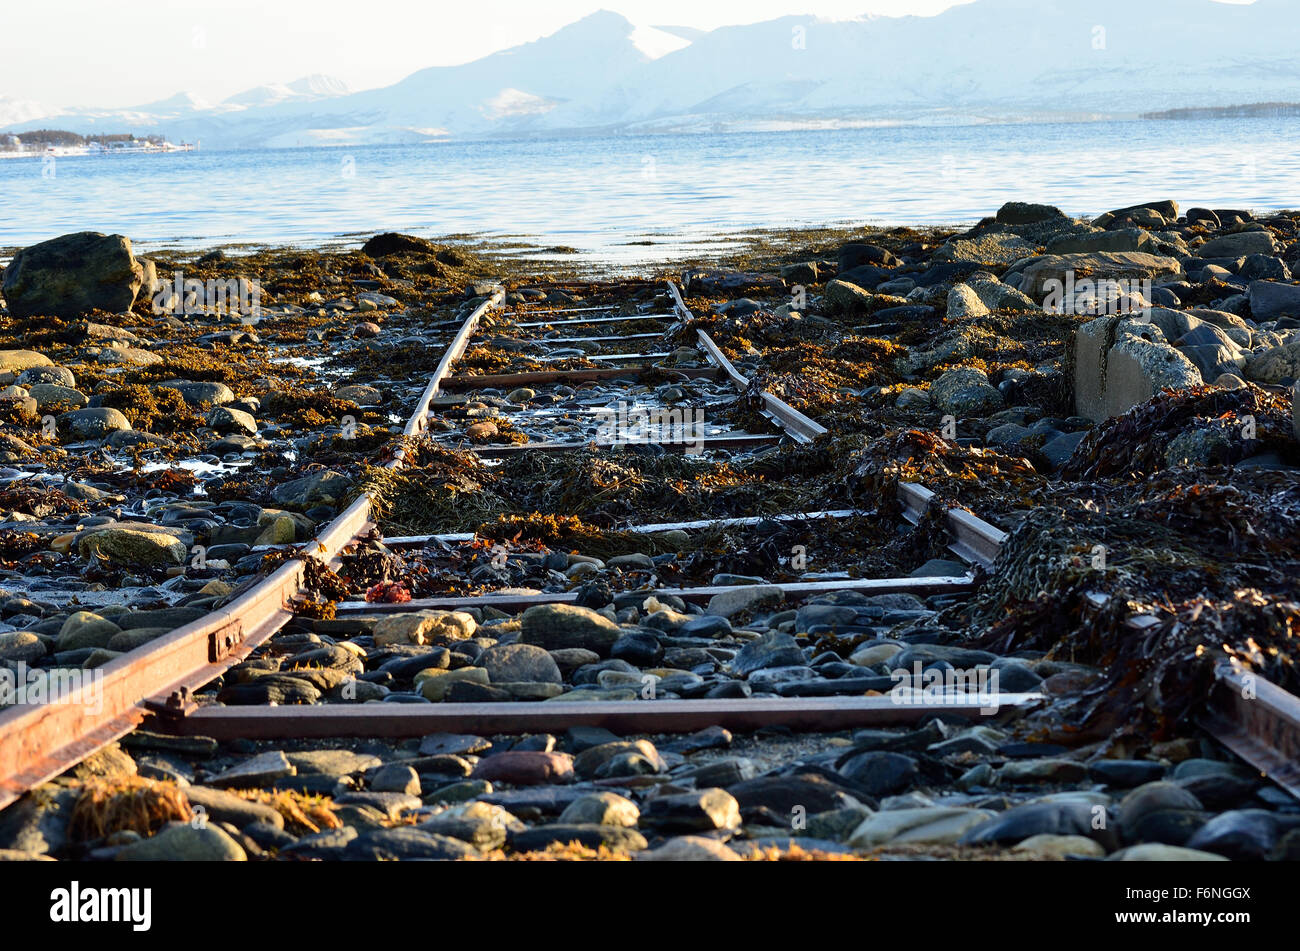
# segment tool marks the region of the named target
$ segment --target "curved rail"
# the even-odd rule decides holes
[[[57,775],[139,725],[153,712],[185,713],[193,707],[189,693],[241,661],[293,617],[285,605],[302,591],[304,562],[295,558],[219,609],[135,649],[93,671],[69,671],[57,702],[13,706],[0,712],[0,809],[12,802],[30,788]],[[459,356],[484,313],[504,301],[504,288],[499,288],[469,315],[443,357],[404,429],[405,435],[421,432],[427,425],[428,408],[455,358]],[[361,495],[317,536],[317,556],[335,568],[342,549],[371,525],[369,495]],[[395,469],[403,463],[401,450],[386,465]]]
[[[294,559],[208,615],[109,662],[54,703],[13,707],[0,713],[0,808],[151,718],[175,732],[224,737],[412,736],[435,731],[470,730],[504,733],[551,731],[582,723],[633,732],[672,732],[719,724],[738,729],[777,724],[812,729],[906,722],[934,712],[923,705],[898,704],[883,696],[815,697],[728,701],[618,702],[475,703],[438,706],[391,704],[195,708],[189,693],[244,659],[294,616],[285,605],[302,590],[304,562]],[[1300,700],[1258,677],[1225,668],[1202,727],[1294,795],[1300,796]],[[449,375],[486,313],[504,302],[504,288],[498,288],[467,317],[448,346],[404,428],[403,436],[426,432],[430,405],[444,388],[496,384],[482,377],[459,380]],[[946,512],[952,551],[969,564],[991,567],[1008,535],[962,509]],[[970,574],[962,578],[883,579],[855,582],[813,582],[780,586],[784,593],[799,596],[833,588],[927,592],[968,590],[977,580]],[[370,497],[363,494],[319,534],[317,555],[334,566],[345,547],[372,526]],[[344,612],[402,610],[471,604],[521,608],[530,604],[573,600],[563,593],[543,596],[491,595],[467,599],[432,599],[395,606],[347,602],[338,607]],[[808,444],[827,430],[772,394],[761,391],[763,414],[794,440]],[[753,383],[735,368],[705,331],[696,329],[700,348],[739,393],[754,393]],[[898,491],[905,519],[915,523],[927,512],[935,495],[923,486],[903,483]],[[1041,700],[1038,694],[1000,695],[1000,708],[1029,706]],[[692,317],[675,285],[668,283],[674,316],[687,321]],[[680,597],[698,600],[727,588],[671,589]],[[613,370],[579,371],[597,380],[628,372]],[[386,466],[401,467],[404,454],[399,450]],[[1129,623],[1139,629],[1153,619],[1135,616]],[[681,526],[642,526],[647,531]]]

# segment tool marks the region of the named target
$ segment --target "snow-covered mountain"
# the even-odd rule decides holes
[[[325,77],[309,77],[294,84],[259,87],[210,107],[180,97],[117,113],[80,112],[36,121],[75,130],[162,132],[174,140],[202,140],[205,147],[253,147],[319,143],[352,144],[563,132],[657,131],[911,121],[1126,116],[1158,109],[1300,99],[1300,0],[1258,0],[1248,5],[1193,0],[978,0],[930,17],[867,17],[845,20],[791,17],[703,32],[687,28],[637,26],[610,11],[593,14],[541,39],[460,66],[424,69],[389,87],[352,93]]]
[[[322,74],[313,74],[286,84],[269,84],[256,87],[226,98],[222,105],[242,107],[266,106],[292,100],[311,101],[347,95],[351,90],[342,80]]]
[[[82,133],[109,133],[130,132],[142,135],[160,133],[181,140],[172,130],[183,128],[204,129],[209,122],[254,108],[289,102],[315,102],[346,95],[351,91],[343,81],[323,74],[312,74],[287,84],[276,84],[256,87],[214,104],[186,92],[181,92],[162,100],[122,109],[83,108],[51,110],[31,104],[24,115],[6,118],[5,104],[14,100],[0,99],[0,130],[24,131],[42,127],[56,128]]]
[[[5,96],[0,96],[0,130],[6,130],[10,127],[48,114],[51,110],[37,102]]]

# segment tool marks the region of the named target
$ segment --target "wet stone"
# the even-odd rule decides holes
[[[369,777],[368,788],[378,792],[393,792],[419,796],[421,792],[421,784],[419,776],[415,770],[408,765],[392,763],[378,769]]]
[[[118,861],[247,861],[246,851],[220,828],[210,824],[197,828],[187,823],[176,823],[168,826],[150,838],[127,845],[117,852],[114,858]]]
[[[518,785],[543,785],[572,782],[574,773],[573,759],[566,754],[553,752],[527,751],[510,751],[489,756],[479,762],[472,774],[472,778]]]
[[[797,806],[807,814],[812,814],[863,805],[850,791],[819,776],[801,775],[797,776],[767,776],[745,781],[732,786],[728,790],[736,799],[743,813],[753,809],[765,808],[780,816],[789,817]]]
[[[537,826],[508,836],[508,845],[516,852],[542,851],[553,845],[565,845],[575,842],[588,848],[604,847],[617,852],[638,852],[647,848],[647,842],[644,836],[634,829],[620,826],[593,824],[557,824]]]
[[[635,858],[639,861],[666,861],[673,862],[696,861],[743,861],[740,855],[727,845],[714,839],[698,836],[679,836],[668,840],[656,849],[639,852]]]
[[[260,754],[208,778],[205,784],[219,788],[241,788],[263,785],[280,778],[294,776],[297,770],[288,760],[283,752],[277,750]]]
[[[609,791],[599,791],[582,796],[566,806],[559,819],[560,824],[603,824],[636,827],[642,812],[633,801]]]
[[[510,644],[491,647],[478,657],[477,663],[486,670],[492,683],[517,682],[534,682],[559,684],[563,682],[559,667],[549,653],[542,648],[527,644]]]
[[[1036,801],[1013,807],[966,832],[959,841],[965,844],[999,844],[1012,845],[1036,835],[1080,835],[1095,839],[1108,849],[1114,848],[1114,833],[1108,828],[1094,829],[1094,820],[1098,814],[1093,806],[1085,802],[1071,801]]]
[[[1164,775],[1165,767],[1157,762],[1142,760],[1100,760],[1089,764],[1089,776],[1095,781],[1118,787],[1133,787],[1158,780]]]
[[[734,797],[722,789],[710,788],[694,792],[655,797],[646,803],[644,821],[658,828],[675,831],[701,831],[736,828],[741,824],[739,805]]]
[[[1186,848],[1218,854],[1237,861],[1257,861],[1269,857],[1279,836],[1279,820],[1269,811],[1257,809],[1228,811],[1211,819],[1186,842]]]
[[[478,857],[479,851],[467,843],[455,838],[430,833],[416,828],[401,827],[397,828],[370,830],[359,835],[346,845],[346,855],[351,859],[367,861],[404,860],[418,859],[451,861]]]

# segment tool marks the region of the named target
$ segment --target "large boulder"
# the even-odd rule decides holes
[[[941,411],[961,419],[982,416],[1004,407],[1004,400],[999,391],[990,385],[987,375],[977,368],[963,367],[946,371],[935,380],[930,389],[931,402]]]
[[[271,493],[275,501],[285,506],[305,508],[318,504],[336,505],[341,501],[352,486],[352,480],[343,474],[330,470],[324,470],[277,486]]]
[[[841,247],[837,255],[838,272],[842,273],[866,265],[872,265],[884,267],[895,267],[901,262],[888,250],[878,246],[866,243],[850,243]]]
[[[984,306],[991,310],[1008,309],[1012,310],[1029,311],[1037,309],[1037,305],[1019,290],[1004,283],[991,273],[978,271],[966,277],[962,284],[974,292]]]
[[[1046,247],[1046,253],[1051,254],[1110,252],[1146,252],[1156,250],[1157,243],[1149,232],[1135,228],[1096,232],[1077,235],[1063,235],[1050,241]]]
[[[46,383],[37,383],[29,387],[28,395],[37,402],[38,411],[43,413],[56,409],[80,409],[86,407],[89,401],[86,395],[71,387]]]
[[[389,232],[375,235],[362,246],[361,252],[372,258],[384,257],[389,255],[403,253],[425,255],[434,255],[438,249],[436,245],[424,238],[400,233]]]
[[[590,609],[574,605],[550,604],[529,607],[521,617],[520,643],[530,644],[549,650],[569,648],[582,648],[593,651],[603,657],[607,656],[622,632],[616,623]]]
[[[236,395],[225,383],[202,381],[169,380],[158,384],[158,389],[175,389],[187,405],[203,408],[222,405],[235,401]]]
[[[1010,265],[1035,253],[1035,246],[1015,234],[993,233],[970,238],[954,238],[935,251],[933,261],[987,265]]]
[[[1177,259],[1140,252],[1098,252],[1042,256],[1035,259],[1024,267],[1020,290],[1037,302],[1042,302],[1052,290],[1076,286],[1085,279],[1094,283],[1101,281],[1139,282],[1181,273],[1181,266]]]
[[[827,310],[834,312],[843,312],[850,313],[860,310],[865,310],[870,304],[872,300],[872,295],[860,287],[847,281],[833,280],[827,283],[824,292],[824,300]]]
[[[1267,349],[1250,357],[1245,364],[1244,373],[1246,379],[1263,383],[1276,384],[1300,379],[1300,340],[1295,340],[1286,345]]]
[[[1300,316],[1300,285],[1261,280],[1252,282],[1249,288],[1249,296],[1251,315],[1257,320],[1261,321],[1274,319],[1281,316]]]
[[[13,316],[22,318],[39,315],[74,317],[96,310],[122,312],[130,308],[144,281],[144,268],[134,257],[129,239],[121,235],[107,235],[96,232],[80,232],[59,237],[32,246],[17,252],[4,272],[3,295]]]
[[[996,214],[996,221],[1001,224],[1012,225],[1025,225],[1067,218],[1058,207],[1042,204],[1013,201],[1003,205]]]
[[[102,438],[115,431],[125,431],[131,429],[129,421],[119,410],[109,407],[92,407],[64,412],[57,417],[58,429],[74,438]]]
[[[990,310],[975,291],[964,283],[957,283],[950,289],[947,300],[947,316],[950,321],[967,320],[987,316]]]
[[[1077,414],[1099,422],[1147,401],[1164,389],[1179,389],[1203,384],[1201,373],[1191,360],[1168,343],[1159,327],[1150,321],[1111,316],[1099,318],[1081,326],[1075,333],[1075,393]]]
[[[1245,231],[1240,233],[1224,235],[1208,241],[1197,250],[1198,255],[1203,258],[1235,258],[1258,254],[1271,255],[1277,247],[1271,232],[1263,231]]]
[[[1178,217],[1179,211],[1178,204],[1170,199],[1131,206],[1105,213],[1093,221],[1094,227],[1109,228],[1111,224],[1128,220],[1147,228],[1164,226]]]
[[[184,562],[187,552],[185,544],[174,535],[164,531],[141,527],[123,528],[119,524],[85,531],[78,536],[77,545],[79,553],[85,556],[97,556],[118,564],[143,566],[178,565]]]

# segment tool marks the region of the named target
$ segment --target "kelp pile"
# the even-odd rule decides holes
[[[874,338],[850,336],[829,347],[811,343],[801,343],[767,351],[761,368],[754,378],[754,385],[777,396],[803,412],[817,414],[833,408],[844,410],[846,402],[851,406],[859,402],[853,392],[894,382],[899,378],[894,368],[895,362],[906,350],[887,341]]]
[[[653,555],[681,551],[685,546],[682,541],[670,537],[663,533],[654,534],[610,531],[588,523],[575,516],[546,515],[532,513],[524,516],[504,515],[476,527],[476,535],[489,544],[503,544],[512,549],[532,543],[557,551],[574,551],[602,559],[637,552]]]
[[[996,651],[1043,650],[1053,659],[1094,664],[1104,675],[1066,710],[1069,725],[1081,738],[1116,734],[1165,736],[1203,702],[1216,664],[1234,659],[1291,692],[1300,691],[1300,672],[1296,666],[1300,616],[1300,481],[1286,471],[1238,470],[1227,484],[1225,469],[1202,472],[1176,468],[1139,481],[1054,486],[1012,532],[986,586],[965,619],[974,642]],[[1135,613],[1152,613],[1160,623],[1140,632],[1125,622]]]
[[[405,465],[395,470],[380,465],[362,464],[359,477],[352,491],[353,498],[369,492],[372,500],[372,513],[390,535],[412,535],[426,533],[464,531],[464,526],[488,519],[504,509],[508,503],[496,490],[500,475],[487,467],[472,453],[439,447],[426,437],[400,440],[405,452]]]
[[[856,454],[852,471],[846,477],[848,497],[864,505],[895,506],[899,483],[921,483],[951,504],[972,505],[984,519],[1024,504],[1031,490],[1044,480],[1025,459],[1001,454],[992,450],[961,446],[936,434],[920,430],[893,431],[868,443]]]
[[[42,519],[54,516],[64,517],[70,515],[87,513],[88,508],[85,502],[71,497],[59,489],[42,487],[24,482],[14,482],[0,488],[0,513],[17,513]]]
[[[1186,460],[1203,464],[1232,464],[1262,452],[1275,452],[1285,462],[1300,463],[1300,446],[1293,433],[1291,400],[1288,396],[1248,384],[1235,390],[1204,386],[1178,391],[1165,391],[1122,415],[1100,423],[1086,436],[1060,474],[1063,479],[1094,479],[1120,475],[1143,476]]]
[[[72,835],[82,840],[101,839],[119,832],[130,831],[144,837],[155,833],[170,821],[189,821],[193,815],[193,810],[183,790],[174,785],[139,776],[127,776],[113,779],[90,779],[80,787],[70,815],[69,826]]]
[[[156,434],[177,437],[190,436],[204,424],[201,417],[191,410],[177,390],[169,388],[150,389],[140,383],[123,385],[102,395],[99,405],[120,410],[134,429]]]
[[[501,466],[501,474],[516,510],[574,514],[605,528],[621,522],[637,523],[757,514],[792,510],[800,495],[793,487],[777,484],[726,461],[705,460],[674,454],[641,453],[633,446],[610,450],[587,449],[561,454],[520,452]]]

